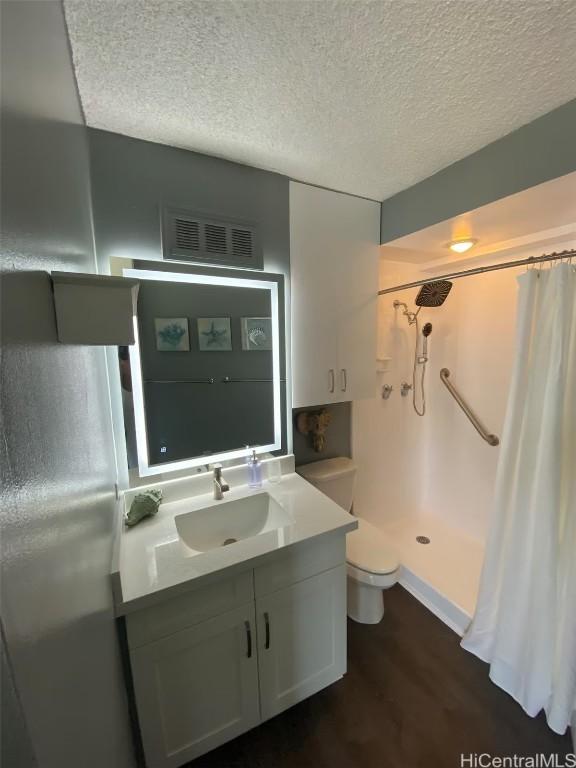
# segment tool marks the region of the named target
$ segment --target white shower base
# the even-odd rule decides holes
[[[444,622],[460,635],[464,633],[475,610],[484,551],[483,544],[436,517],[428,516],[402,518],[390,523],[379,525],[399,551],[401,565],[399,581],[402,585]],[[430,544],[421,544],[416,541],[416,536],[428,536]]]

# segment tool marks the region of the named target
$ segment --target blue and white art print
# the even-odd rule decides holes
[[[259,350],[264,351],[272,350],[272,322],[270,317],[260,317],[252,318],[244,317],[241,319],[242,337],[242,350],[249,351]]]
[[[231,351],[232,347],[231,326],[230,317],[213,317],[211,318],[198,318],[197,322],[199,346],[199,351]]]
[[[190,351],[188,320],[187,318],[155,318],[156,346],[157,350],[161,352],[186,352]]]

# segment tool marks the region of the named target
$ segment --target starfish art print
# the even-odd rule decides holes
[[[199,347],[200,351],[231,351],[232,347],[230,317],[220,317],[218,318],[198,318],[197,322],[198,330]]]

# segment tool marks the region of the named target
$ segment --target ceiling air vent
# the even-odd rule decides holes
[[[252,232],[249,230],[236,228],[232,228],[232,252],[234,256],[241,257],[251,257],[253,254],[253,239]]]
[[[176,218],[174,222],[175,228],[175,242],[177,247],[181,249],[196,252],[200,251],[200,227],[199,222],[180,218]]]
[[[247,267],[254,269],[263,269],[263,259],[257,229],[254,225],[236,220],[226,219],[205,213],[199,213],[177,209],[166,209],[163,217],[164,259],[185,260],[200,262],[215,262],[225,265]]]
[[[210,224],[206,224],[204,229],[205,235],[205,241],[206,251],[212,254],[216,254],[224,256],[228,255],[227,236],[226,226]]]

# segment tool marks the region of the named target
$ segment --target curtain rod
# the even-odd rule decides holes
[[[470,276],[492,271],[504,269],[526,265],[527,266],[548,261],[552,261],[566,259],[570,259],[576,255],[576,249],[570,249],[557,253],[545,254],[539,257],[530,257],[525,259],[470,269],[465,271],[455,272],[399,285],[378,291],[378,296],[423,285],[441,280],[451,280],[463,277]]]

